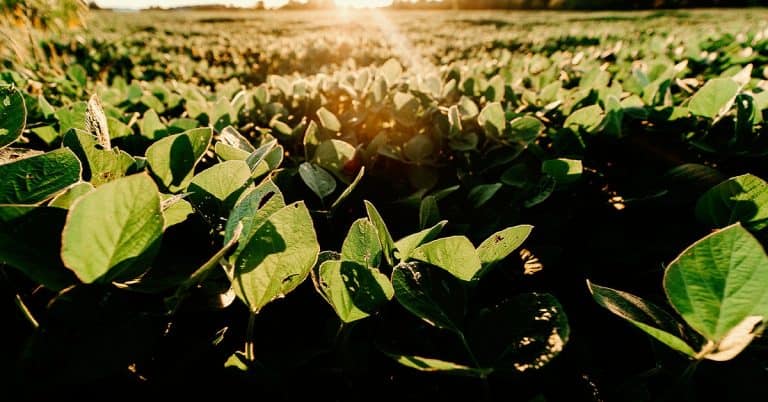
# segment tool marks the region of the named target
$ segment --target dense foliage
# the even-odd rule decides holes
[[[762,323],[768,312],[768,257],[764,251],[768,214],[768,134],[764,120],[768,102],[768,13],[755,10],[634,13],[364,12],[93,13],[83,29],[68,33],[31,31],[0,52],[0,303],[11,340],[2,344],[0,374],[10,389],[36,399],[70,385],[170,387],[190,383],[277,400],[445,399],[494,400],[744,400],[761,396],[768,366]]]

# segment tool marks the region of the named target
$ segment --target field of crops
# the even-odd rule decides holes
[[[0,309],[7,341],[0,346],[0,385],[33,401],[72,389],[209,391],[269,400],[668,401],[749,401],[762,399],[768,379],[768,341],[761,335],[768,310],[768,187],[768,113],[768,9],[641,12],[324,11],[320,12],[90,12],[83,27],[34,28],[7,15],[0,50]]]

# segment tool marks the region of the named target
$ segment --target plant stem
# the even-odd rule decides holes
[[[481,365],[476,357],[464,335],[462,331],[457,331],[458,336],[472,363],[477,369],[482,369]],[[479,376],[482,383],[483,393],[484,395],[483,400],[490,400],[490,385],[487,378],[487,375],[484,373]]]
[[[39,324],[29,309],[25,304],[18,293],[15,296],[15,302],[18,307],[21,311],[27,320],[32,326],[35,329],[39,328]]]
[[[249,317],[246,331],[245,350],[245,354],[248,361],[252,363],[255,361],[254,346],[254,332],[255,324],[256,312],[251,311]]]

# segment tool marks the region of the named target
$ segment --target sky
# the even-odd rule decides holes
[[[146,8],[151,6],[172,7],[191,5],[210,4],[225,4],[243,7],[249,7],[255,5],[255,0],[95,0],[100,7],[134,9]],[[391,4],[392,0],[335,0],[338,6],[385,6]],[[288,0],[263,0],[267,7],[277,7],[287,3]]]

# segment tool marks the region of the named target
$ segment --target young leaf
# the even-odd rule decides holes
[[[348,184],[350,175],[347,169],[348,164],[355,159],[356,149],[350,144],[341,140],[331,139],[320,143],[316,150],[312,161],[319,166],[326,169],[335,175],[344,182]]]
[[[197,174],[191,181],[188,188],[190,202],[201,215],[211,224],[216,227],[221,225],[229,214],[238,198],[250,181],[251,175],[250,169],[245,162],[236,160],[219,163]]]
[[[759,231],[768,227],[768,183],[757,177],[749,174],[734,177],[712,188],[699,198],[695,208],[697,219],[713,228],[720,228],[740,221],[746,227],[754,231]]]
[[[65,209],[69,209],[72,204],[80,197],[86,194],[94,189],[94,186],[87,182],[79,182],[72,185],[63,192],[53,198],[48,205],[54,207]]]
[[[304,162],[299,167],[298,172],[303,181],[321,200],[323,200],[334,192],[336,188],[336,181],[332,175],[322,168],[313,164],[308,162]]]
[[[485,129],[486,133],[492,136],[501,136],[506,128],[507,124],[504,110],[499,102],[491,102],[486,105],[479,114],[477,120],[480,126]]]
[[[366,200],[364,202],[369,220],[375,226],[385,259],[390,266],[393,265],[394,242],[390,233],[386,225],[378,211],[372,203]]]
[[[239,254],[246,245],[248,241],[268,218],[274,213],[281,209],[286,205],[282,194],[277,186],[270,180],[266,180],[258,186],[243,193],[230,214],[226,224],[224,241],[229,242],[233,237],[236,229],[242,222],[242,237],[243,241],[240,241],[237,249],[229,259],[234,262]]]
[[[150,169],[161,185],[173,193],[186,189],[194,175],[194,169],[210,144],[213,131],[209,128],[200,128],[186,131],[182,133],[163,138],[151,145],[146,152],[146,156]]]
[[[490,269],[496,264],[500,262],[510,254],[522,245],[522,244],[528,237],[533,229],[532,225],[518,225],[520,226],[509,227],[490,236],[477,247],[477,253],[482,265],[482,269],[475,275],[475,279],[479,279]]]
[[[407,260],[410,256],[412,251],[419,246],[436,238],[449,221],[444,220],[439,222],[430,228],[421,231],[404,237],[396,242],[394,244],[396,251],[395,256],[401,261]]]
[[[22,93],[16,88],[10,86],[8,87],[0,87],[0,149],[16,141],[21,135],[25,127],[27,115],[27,110]]]
[[[453,236],[435,240],[415,248],[411,253],[410,258],[428,263],[439,267],[445,270],[461,280],[470,281],[481,268],[481,262],[477,252],[471,242],[465,236]]]
[[[394,291],[388,278],[376,269],[372,269],[352,261],[338,261],[330,260],[321,264],[318,273],[319,290],[324,296],[342,321],[347,323],[366,318],[394,296]]]
[[[322,127],[327,130],[334,132],[339,132],[341,129],[341,124],[336,116],[331,112],[322,106],[316,113]]]
[[[419,225],[420,229],[423,229],[432,226],[440,220],[440,215],[436,197],[432,196],[427,196],[422,199],[420,206],[419,213]]]
[[[381,258],[382,249],[376,228],[368,219],[362,218],[353,222],[343,243],[341,253],[341,259],[345,261],[353,261],[365,267],[378,268]]]
[[[628,321],[665,345],[690,357],[696,357],[696,352],[685,340],[685,335],[682,330],[682,325],[668,313],[654,304],[629,293],[597,285],[587,281],[588,288],[596,302],[616,315]]]
[[[561,158],[557,159],[546,160],[542,164],[542,172],[554,178],[558,183],[567,184],[572,183],[579,180],[583,172],[582,161],[572,159]]]
[[[759,242],[738,223],[704,237],[687,248],[668,266],[664,276],[664,288],[671,304],[690,326],[713,342],[718,343],[732,330],[750,316],[768,317],[768,257]]]
[[[160,196],[154,183],[146,174],[138,174],[107,183],[80,198],[69,211],[66,224],[63,231],[61,256],[64,264],[76,274],[82,282],[91,283],[97,280],[107,281],[115,279],[126,273],[131,277],[137,273],[133,269],[144,269],[149,265],[142,265],[152,252],[157,250],[164,226],[164,221],[160,206]]]
[[[730,109],[739,90],[739,86],[732,78],[716,78],[708,81],[690,98],[690,102],[688,108],[692,114],[714,120],[716,120]]]
[[[282,297],[297,287],[308,275],[318,257],[320,250],[310,214],[306,207],[301,201],[287,206],[272,214],[255,232],[251,237],[244,240],[245,246],[236,259],[231,279],[236,294],[249,308],[252,312],[257,312],[272,300]]]
[[[444,360],[411,355],[407,355],[388,353],[387,355],[402,365],[407,367],[426,372],[439,372],[449,374],[481,378],[485,378],[493,372],[493,368],[475,368],[460,364]]]

